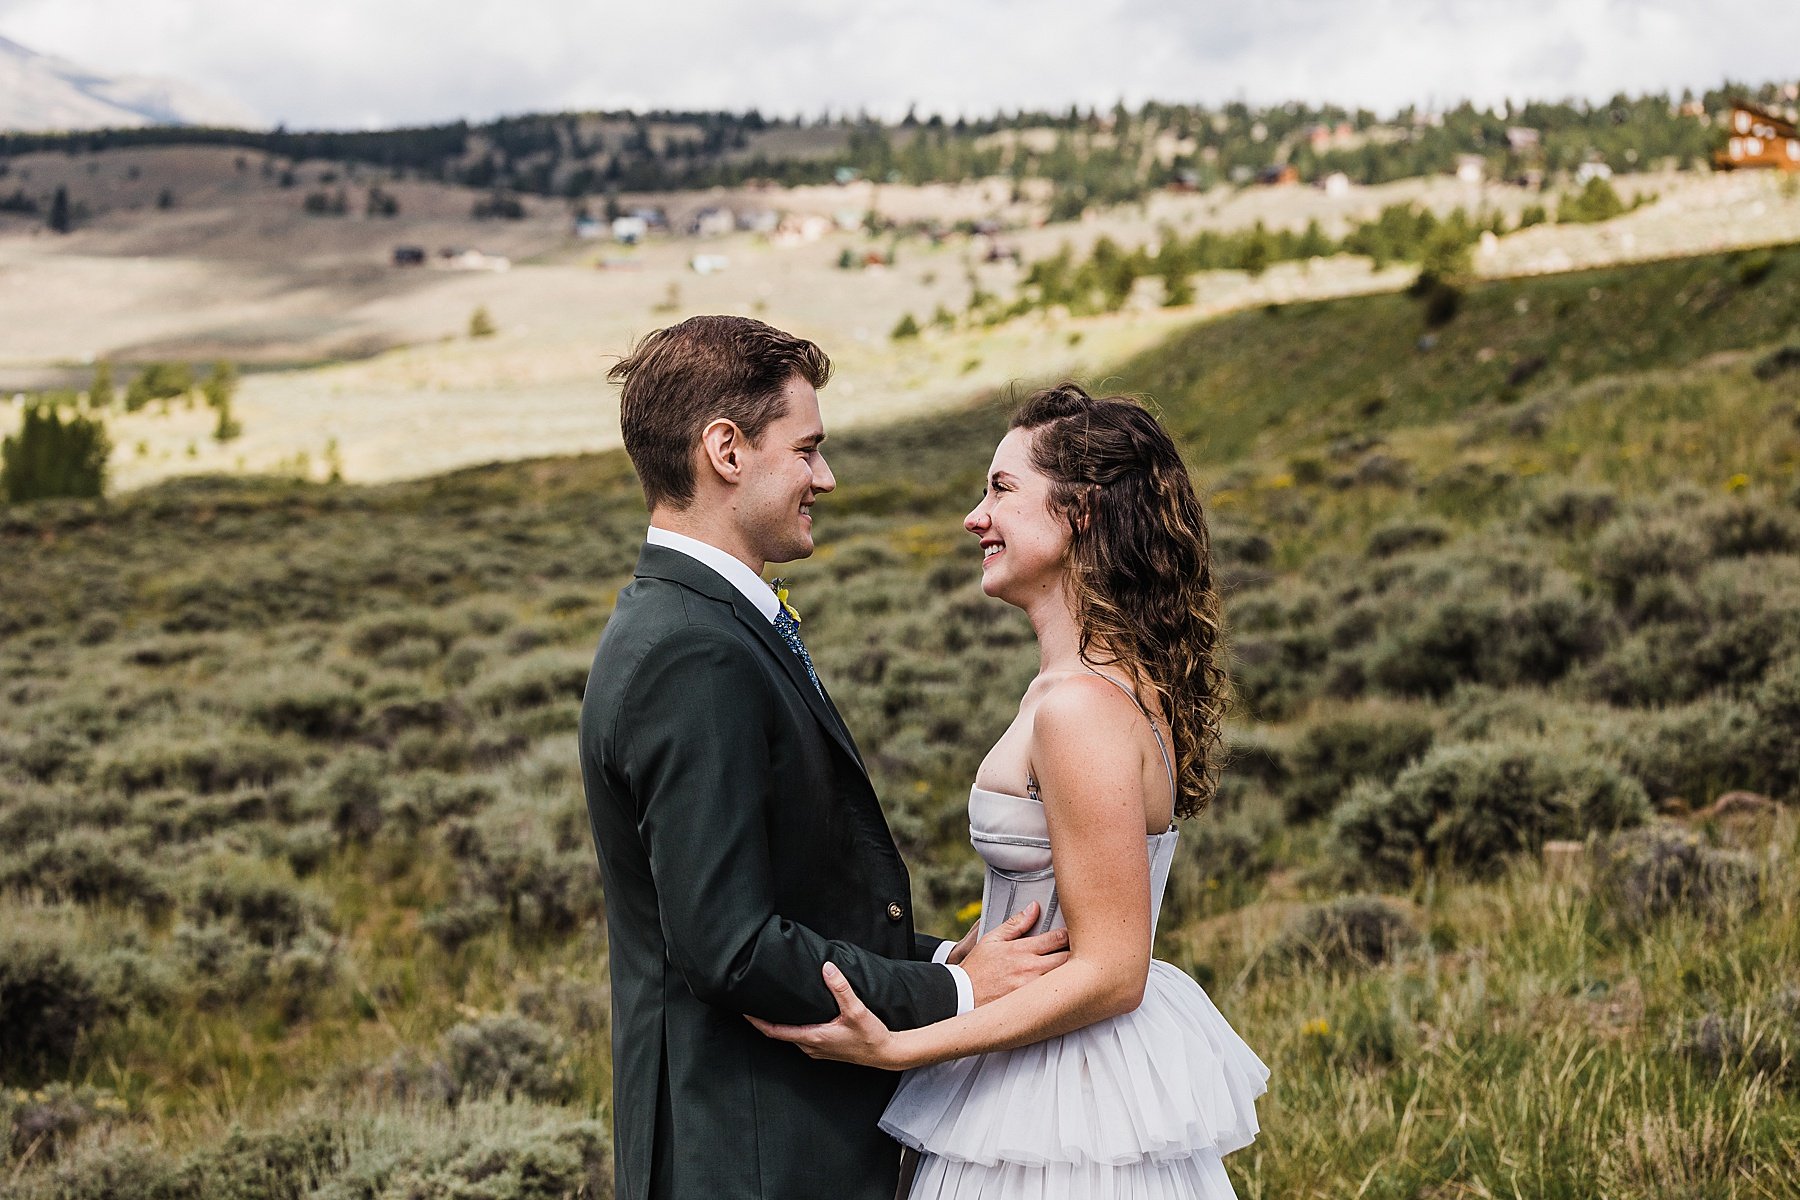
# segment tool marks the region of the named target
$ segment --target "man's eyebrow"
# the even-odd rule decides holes
[[[989,475],[990,482],[1013,481],[1014,477],[1011,473],[1003,469],[997,469]]]
[[[796,445],[803,445],[810,444],[816,446],[823,443],[829,436],[822,432],[805,435],[796,440]]]

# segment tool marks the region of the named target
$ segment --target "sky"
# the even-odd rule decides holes
[[[107,72],[172,75],[230,96],[289,128],[371,128],[569,109],[759,109],[769,116],[843,113],[976,115],[1006,109],[1173,102],[1333,102],[1388,113],[1406,104],[1446,107],[1466,98],[1486,106],[1508,99],[1584,97],[1795,79],[1800,67],[1800,4],[1749,0],[978,0],[373,0],[0,0],[0,36]]]

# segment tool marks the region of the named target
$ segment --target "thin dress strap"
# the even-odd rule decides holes
[[[1120,680],[1089,667],[1090,673],[1113,684],[1126,694],[1145,717],[1151,728],[1165,765],[1173,803],[1177,797],[1176,779],[1172,759],[1159,726],[1133,690]],[[1028,765],[1027,772],[1027,793],[1031,800],[1041,802],[1038,785]]]

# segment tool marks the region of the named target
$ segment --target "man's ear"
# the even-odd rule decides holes
[[[741,480],[743,469],[742,454],[747,440],[739,427],[729,419],[719,418],[706,425],[701,434],[701,445],[706,462],[722,481],[735,484]]]

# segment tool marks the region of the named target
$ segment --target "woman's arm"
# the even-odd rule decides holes
[[[865,1009],[845,978],[828,964],[824,975],[840,1006],[840,1018],[818,1026],[778,1026],[755,1022],[766,1034],[796,1043],[811,1056],[902,1069],[1037,1042],[1135,1009],[1142,999],[1151,957],[1149,874],[1143,798],[1143,717],[1127,697],[1101,679],[1077,677],[1060,684],[1044,698],[1035,714],[1030,749],[1048,819],[1059,896],[1068,928],[1070,954],[1065,964],[1007,995],[960,1016],[910,1030],[890,1031]]]

